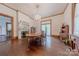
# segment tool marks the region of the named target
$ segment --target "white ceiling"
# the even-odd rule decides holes
[[[34,19],[34,17],[37,13],[38,14],[42,17],[45,17],[53,15],[60,13],[62,13],[66,7],[67,3],[8,3],[4,4],[16,10],[19,10],[25,13]],[[38,12],[37,11],[36,5],[38,4],[39,5]]]

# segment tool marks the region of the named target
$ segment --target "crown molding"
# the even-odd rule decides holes
[[[59,15],[65,14],[64,13],[67,8],[69,4],[67,4],[63,12],[52,15],[45,17],[41,18],[43,19],[56,16]]]
[[[64,10],[64,13],[66,11],[69,4],[67,4]]]
[[[5,6],[15,11],[18,11],[16,9],[12,8],[7,5],[3,3],[0,3],[1,4],[4,6]]]
[[[19,10],[17,10],[13,8],[12,8],[9,6],[3,3],[0,3],[1,4],[17,12],[20,12],[25,15],[29,17],[33,20],[33,18],[25,13]]]
[[[58,13],[50,16],[44,17],[42,19],[53,17],[55,16],[64,14],[64,12],[60,12],[62,13]]]

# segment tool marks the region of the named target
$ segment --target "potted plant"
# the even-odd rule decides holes
[[[69,45],[69,38],[67,37],[65,38],[64,39],[64,43],[67,45]]]

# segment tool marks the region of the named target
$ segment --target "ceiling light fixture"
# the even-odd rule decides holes
[[[37,3],[36,7],[36,11],[35,20],[40,20],[41,18],[42,17],[38,14],[39,10],[39,6],[40,7]]]

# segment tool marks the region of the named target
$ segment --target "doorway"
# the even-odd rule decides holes
[[[12,23],[10,22],[11,23],[7,22],[6,25],[6,32],[7,38],[12,38]]]
[[[50,32],[50,23],[46,23],[48,24],[42,24],[42,31],[44,32],[45,36],[50,36],[51,35]]]
[[[0,42],[1,42],[11,39],[13,36],[13,29],[12,31],[13,28],[12,17],[7,16],[3,14],[0,14]]]

